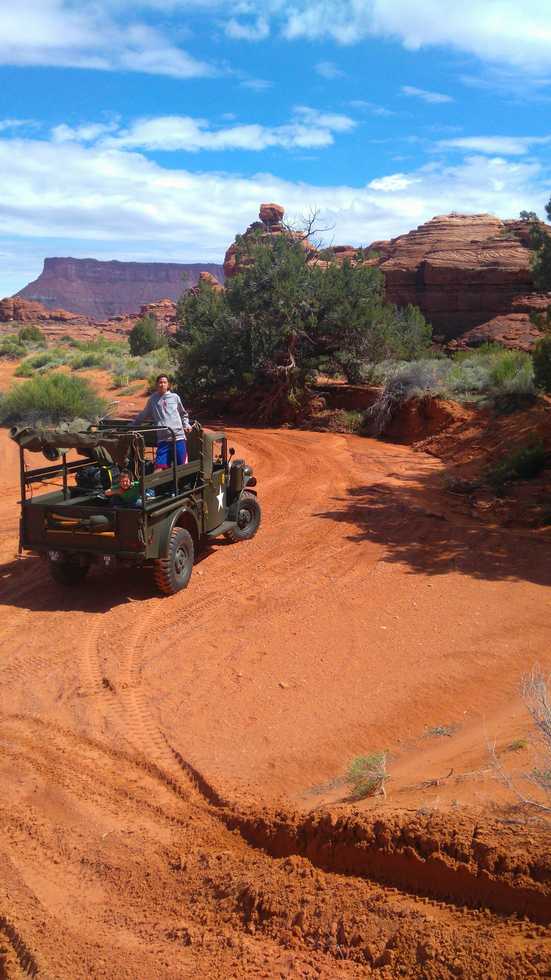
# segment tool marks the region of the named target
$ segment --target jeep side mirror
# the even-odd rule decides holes
[[[236,451],[235,448],[231,447],[229,449],[229,455],[230,457],[234,456]]]

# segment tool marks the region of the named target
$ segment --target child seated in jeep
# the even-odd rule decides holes
[[[121,470],[119,477],[117,486],[104,491],[104,495],[109,498],[113,498],[112,502],[115,506],[132,507],[141,506],[140,487],[139,481],[132,481],[132,475],[129,470]]]

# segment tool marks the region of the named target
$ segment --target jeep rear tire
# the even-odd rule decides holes
[[[188,585],[192,572],[194,561],[194,545],[192,536],[185,528],[175,527],[170,535],[166,557],[155,561],[154,566],[154,575],[157,586],[165,595],[174,595]]]
[[[48,558],[48,563],[50,574],[53,579],[57,584],[72,588],[80,585],[88,573],[90,568],[90,564],[82,564],[78,562],[69,560],[54,561]]]
[[[261,508],[256,496],[248,492],[244,492],[241,496],[238,508],[236,525],[225,534],[226,538],[231,541],[236,542],[251,539],[256,533],[259,527],[261,519]]]

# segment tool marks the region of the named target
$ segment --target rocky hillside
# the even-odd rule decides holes
[[[123,314],[137,312],[143,305],[167,298],[177,300],[184,290],[194,286],[197,282],[202,271],[206,271],[223,281],[223,270],[221,265],[205,263],[184,264],[176,263],[145,263],[66,258],[45,258],[42,274],[16,295],[32,301],[37,301],[50,310],[61,307],[100,321]]]
[[[495,340],[508,346],[531,349],[540,332],[530,323],[530,313],[540,311],[551,303],[551,297],[534,293],[530,264],[529,227],[523,221],[503,221],[489,214],[452,214],[436,217],[406,234],[391,240],[374,242],[367,250],[367,264],[379,267],[384,274],[387,300],[401,306],[413,304],[419,307],[433,327],[435,335],[449,341],[469,335],[467,342],[475,345],[487,340]],[[284,209],[277,204],[262,204],[258,220],[244,232],[268,237],[285,233]],[[226,277],[233,276],[239,267],[236,246],[232,243],[226,254],[224,268]],[[341,245],[331,249],[337,261],[358,260],[358,252],[353,246]],[[323,263],[323,258],[312,255],[312,261]]]

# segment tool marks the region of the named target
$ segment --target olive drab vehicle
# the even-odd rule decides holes
[[[149,425],[136,427],[121,420],[108,420],[93,426],[80,421],[50,429],[13,428],[11,435],[19,445],[21,493],[20,550],[45,557],[54,580],[67,587],[81,584],[93,564],[104,569],[114,565],[152,567],[159,590],[169,596],[188,586],[194,562],[202,543],[223,536],[235,542],[252,538],[259,527],[261,515],[251,467],[236,459],[223,432],[203,430],[196,422],[187,436],[188,462],[155,472],[153,458],[158,428]],[[134,506],[123,506],[116,496],[105,496],[105,490],[116,484],[119,468],[128,468],[139,485],[139,496]],[[42,452],[50,464],[31,469],[28,464],[31,453]],[[176,436],[169,430],[174,445]]]

